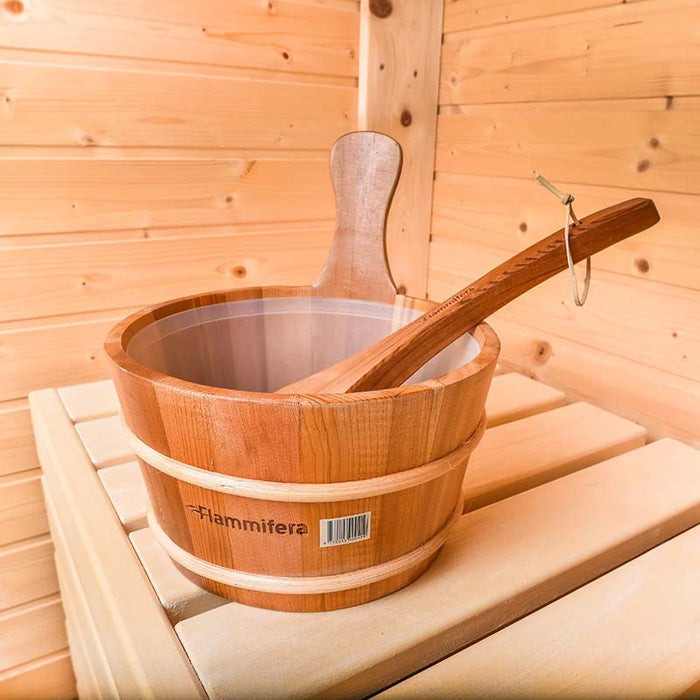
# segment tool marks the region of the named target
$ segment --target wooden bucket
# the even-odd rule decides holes
[[[397,296],[383,256],[384,219],[377,234],[357,236],[340,225],[341,216],[329,263],[313,286],[250,288],[185,297],[134,314],[113,328],[104,346],[112,362],[127,437],[141,464],[151,503],[149,522],[160,544],[183,573],[210,592],[250,605],[289,611],[320,611],[360,604],[393,592],[417,578],[435,558],[462,506],[461,485],[469,457],[485,426],[484,405],[499,351],[498,339],[485,323],[438,355],[401,388],[339,395],[287,395],[273,391],[359,350],[428,309],[431,304]],[[346,262],[359,256],[370,260],[361,280]],[[338,279],[347,298],[338,298]],[[376,177],[376,170],[367,165],[367,176]],[[367,284],[367,268],[374,283]]]

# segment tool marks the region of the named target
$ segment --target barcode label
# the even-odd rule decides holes
[[[327,547],[351,543],[369,539],[370,537],[370,522],[371,512],[364,513],[331,519],[320,519],[320,547]]]

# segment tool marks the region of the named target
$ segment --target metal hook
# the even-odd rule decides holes
[[[591,269],[591,257],[586,258],[586,269],[583,294],[579,295],[578,285],[572,256],[570,248],[570,227],[571,219],[573,219],[574,226],[579,225],[580,221],[573,211],[573,203],[574,199],[573,195],[562,192],[542,176],[538,174],[534,174],[537,182],[556,196],[566,206],[566,213],[564,229],[564,234],[566,253],[572,288],[572,293],[576,306],[583,306],[587,298],[590,289]]]

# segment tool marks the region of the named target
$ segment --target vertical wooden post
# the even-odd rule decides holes
[[[443,0],[361,0],[358,118],[359,128],[375,130],[389,134],[401,144],[403,151],[403,171],[393,202],[387,226],[389,258],[393,277],[400,292],[421,298],[426,297],[432,197],[443,13]]]

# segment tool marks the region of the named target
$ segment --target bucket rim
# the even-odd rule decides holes
[[[118,322],[109,332],[104,343],[104,350],[116,370],[152,384],[189,393],[205,394],[222,399],[280,405],[287,404],[298,405],[310,400],[322,398],[325,403],[341,402],[345,403],[389,398],[427,391],[453,384],[495,366],[500,349],[500,339],[488,323],[482,322],[469,332],[481,348],[472,360],[440,376],[410,385],[376,390],[340,394],[336,393],[292,394],[272,392],[255,392],[207,385],[178,378],[148,367],[130,357],[127,352],[128,345],[137,332],[157,321],[180,312],[211,305],[230,302],[281,297],[315,297],[312,286],[257,286],[213,291],[171,299],[136,311]],[[435,304],[429,301],[397,295],[394,305],[426,311]],[[389,302],[374,302],[391,306]]]

